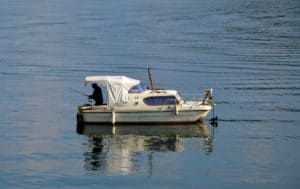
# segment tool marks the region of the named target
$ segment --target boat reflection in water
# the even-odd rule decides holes
[[[88,170],[98,170],[110,174],[127,174],[141,171],[145,171],[151,174],[153,167],[156,167],[153,159],[156,152],[171,152],[192,151],[196,149],[208,154],[212,153],[213,147],[213,137],[209,127],[203,122],[199,122],[195,124],[175,125],[120,125],[112,127],[111,125],[84,125],[80,134],[88,136],[88,142],[84,144],[86,149],[84,154],[85,162],[85,168]]]

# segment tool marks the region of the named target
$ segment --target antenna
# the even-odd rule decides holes
[[[148,64],[147,66],[148,76],[150,84],[150,89],[153,90],[154,89],[152,77],[151,73],[150,69],[151,71],[151,68]]]

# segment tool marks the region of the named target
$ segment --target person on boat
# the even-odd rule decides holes
[[[101,88],[96,84],[92,84],[92,88],[94,89],[93,94],[88,96],[89,99],[93,99],[95,101],[95,105],[102,105],[103,103],[103,97]]]

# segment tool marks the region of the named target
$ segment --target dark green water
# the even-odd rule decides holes
[[[0,188],[273,188],[299,188],[300,184],[300,130],[299,126],[300,98],[300,6],[299,0],[150,0],[141,1],[133,0],[116,1],[100,0],[65,0],[37,1],[39,0],[16,1],[0,0],[0,103]],[[77,105],[88,102],[85,98],[74,91],[74,89],[87,93],[92,92],[90,87],[84,87],[83,80],[86,75],[125,75],[142,80],[147,84],[146,68],[148,64],[152,66],[155,86],[165,88],[176,89],[183,94],[198,94],[207,88],[214,88],[217,106],[217,114],[220,120],[218,128],[212,128],[207,121],[194,125],[189,125],[146,127],[117,127],[114,136],[108,127],[95,128],[90,126],[83,136],[76,133],[76,111]]]

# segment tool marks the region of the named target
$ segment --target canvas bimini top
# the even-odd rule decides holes
[[[89,76],[85,77],[85,85],[94,83],[101,87],[105,87],[107,89],[108,95],[108,107],[112,107],[117,103],[127,102],[128,100],[128,93],[131,88],[135,86],[140,84],[140,80],[133,79],[125,76]]]

